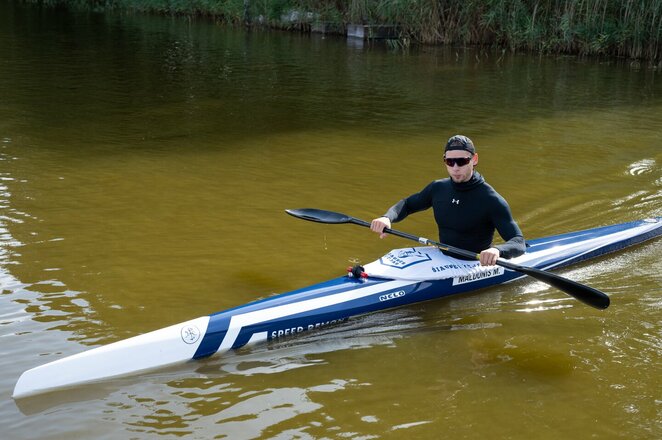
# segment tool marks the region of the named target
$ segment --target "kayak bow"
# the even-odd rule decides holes
[[[422,247],[398,249],[365,266],[368,278],[344,276],[172,326],[96,348],[36,367],[23,373],[16,384],[13,395],[15,399],[73,386],[136,373],[205,357],[255,343],[309,331],[359,315],[476,290],[512,281],[525,275],[498,267],[475,267],[478,263],[459,260],[443,255],[436,247]],[[544,270],[562,267],[606,254],[662,235],[662,219],[657,218],[597,228],[532,240],[526,254],[511,260],[513,264]]]

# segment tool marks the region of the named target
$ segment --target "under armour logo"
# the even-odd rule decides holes
[[[453,203],[457,205],[459,205],[460,201],[459,199],[452,199],[451,203]]]

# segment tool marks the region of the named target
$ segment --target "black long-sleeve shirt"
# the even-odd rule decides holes
[[[506,242],[495,246],[503,258],[512,258],[523,254],[526,249],[523,234],[513,218],[508,203],[484,179],[480,174],[475,172],[468,182],[456,183],[449,178],[434,181],[419,192],[401,200],[389,209],[385,215],[392,222],[399,222],[409,215],[432,207],[439,232],[440,241],[448,245],[478,253],[492,246],[495,229]]]

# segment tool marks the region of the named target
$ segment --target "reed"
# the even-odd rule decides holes
[[[352,10],[361,10],[363,16],[375,21],[400,25],[404,34],[416,41],[428,44],[446,43],[451,44],[498,46],[518,50],[598,55],[613,55],[641,59],[660,60],[662,37],[662,1],[658,0],[441,0],[353,0],[349,5],[362,4],[348,9],[348,18],[357,19]]]
[[[329,22],[341,27],[349,23],[382,24],[399,25],[403,40],[429,44],[480,45],[538,52],[568,53],[583,55],[607,55],[662,62],[662,0],[656,0],[73,0],[72,0],[31,0],[40,3],[115,8],[172,14],[210,15],[227,22],[240,23],[250,20],[255,25],[303,28],[312,21]]]

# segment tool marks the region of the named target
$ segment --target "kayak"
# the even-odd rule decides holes
[[[393,250],[379,259],[366,265],[362,269],[334,279],[157,330],[60,359],[25,371],[18,380],[13,393],[14,399],[131,374],[206,357],[248,345],[312,331],[363,314],[464,293],[510,282],[526,276],[519,272],[498,266],[482,267],[478,262],[452,258],[434,246],[419,246]],[[662,218],[653,218],[536,239],[527,242],[527,253],[508,262],[543,270],[556,269],[610,253],[662,235]]]

